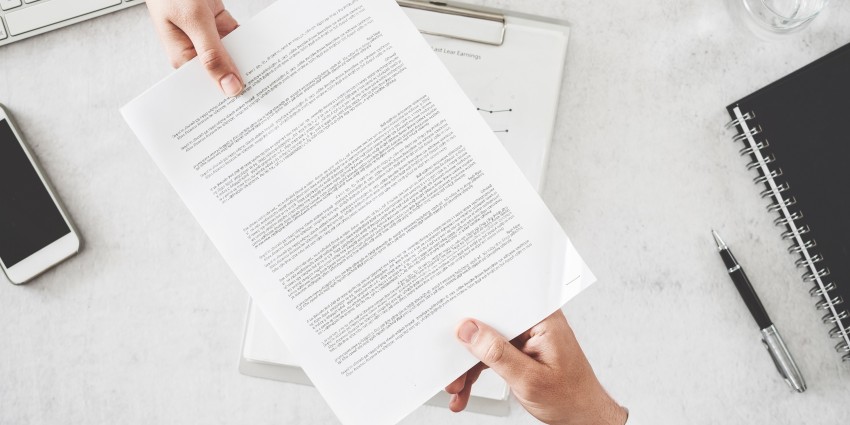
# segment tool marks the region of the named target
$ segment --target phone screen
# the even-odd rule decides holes
[[[0,258],[8,269],[66,235],[71,231],[16,137],[6,119],[0,118]]]

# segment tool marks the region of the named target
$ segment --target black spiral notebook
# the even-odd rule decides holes
[[[765,187],[761,197],[771,200],[767,210],[778,215],[775,222],[789,244],[788,251],[797,256],[796,265],[802,270],[802,280],[811,283],[810,293],[814,298],[821,320],[828,325],[829,335],[836,340],[836,349],[844,361],[850,361],[850,43],[808,65],[730,105],[727,109],[732,119],[728,126],[737,130],[736,141],[744,143],[740,153],[751,158],[748,168],[758,171],[754,181]]]

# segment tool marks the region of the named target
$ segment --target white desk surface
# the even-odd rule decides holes
[[[598,375],[611,394],[650,424],[834,424],[850,422],[850,364],[842,365],[772,220],[724,128],[727,104],[850,41],[850,3],[837,1],[807,31],[778,41],[762,42],[734,24],[724,2],[691,0],[627,1],[491,0],[478,3],[567,19],[573,24],[566,75],[544,197],[600,281],[568,305],[568,316]],[[236,371],[248,297],[192,217],[121,119],[118,108],[168,73],[169,66],[142,6],[0,48],[0,101],[10,108],[85,238],[83,253],[32,284],[20,288],[0,282],[0,424],[316,424],[337,422],[315,389],[246,377]],[[766,306],[794,352],[810,387],[805,394],[790,393],[758,341],[758,331],[726,274],[712,245],[709,229],[718,229],[745,265]],[[453,413],[426,405],[412,414],[404,424],[535,424],[515,402],[508,418]],[[236,17],[246,19],[271,0],[229,2]]]

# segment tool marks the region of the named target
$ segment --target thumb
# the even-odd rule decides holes
[[[479,321],[472,319],[467,319],[458,326],[456,333],[457,337],[475,357],[492,369],[506,381],[509,386],[517,387],[528,373],[539,366],[537,362],[519,350],[493,328]]]
[[[244,84],[232,59],[226,50],[220,38],[215,19],[211,14],[205,19],[200,19],[188,28],[184,30],[195,47],[199,59],[209,74],[219,86],[224,94],[230,97],[239,95],[244,89]]]

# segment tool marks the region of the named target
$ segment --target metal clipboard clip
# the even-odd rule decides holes
[[[444,2],[413,0],[396,0],[400,7],[408,9],[408,14],[417,26],[422,34],[430,35],[496,46],[500,46],[504,44],[507,27],[506,15],[494,12],[472,9]],[[439,23],[415,18],[419,12],[427,12],[443,14],[460,20],[471,19],[480,21],[478,25],[460,25],[460,22],[449,20],[443,23]]]

